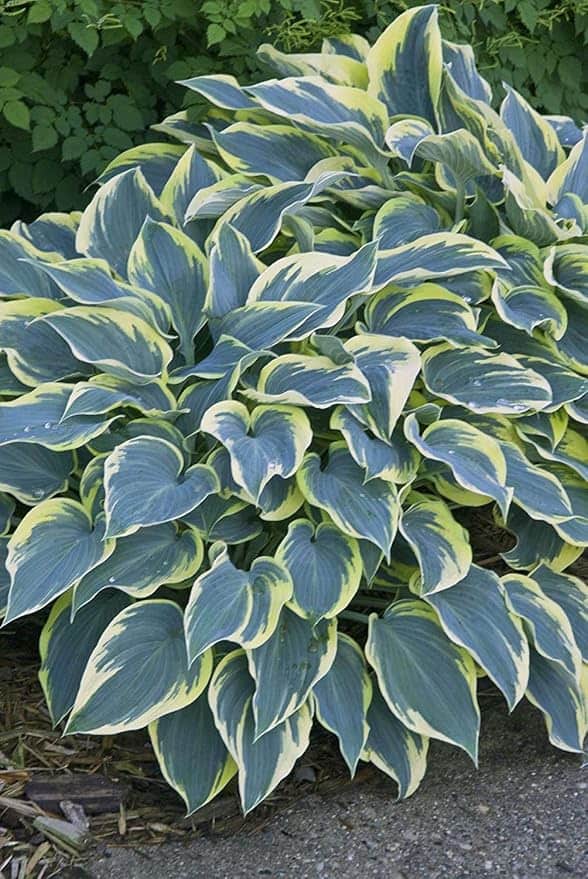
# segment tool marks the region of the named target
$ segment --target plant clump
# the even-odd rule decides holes
[[[372,45],[356,36],[326,39],[321,53],[291,55],[263,46],[278,77],[243,88],[232,76],[200,76],[182,83],[211,103],[205,126],[172,116],[161,125],[180,145],[150,144],[124,153],[108,166],[91,203],[81,214],[48,214],[0,233],[0,489],[2,572],[0,601],[6,624],[43,610],[40,676],[52,718],[70,733],[106,735],[147,727],[163,774],[194,812],[237,775],[243,808],[247,813],[268,795],[306,749],[313,724],[334,732],[351,774],[366,759],[396,779],[401,798],[412,794],[423,777],[430,738],[455,744],[476,760],[480,720],[476,680],[487,675],[512,708],[525,696],[543,712],[552,744],[580,754],[586,729],[587,588],[569,569],[588,542],[587,455],[588,137],[569,118],[541,116],[512,88],[497,111],[488,85],[476,70],[472,48],[442,40],[435,5],[403,12]],[[497,573],[481,563],[472,522],[480,518],[506,537]]]

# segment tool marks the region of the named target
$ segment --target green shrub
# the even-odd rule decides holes
[[[512,89],[496,114],[469,47],[442,42],[434,5],[398,17],[370,49],[362,37],[332,39],[321,54],[289,55],[263,47],[280,77],[246,88],[229,76],[201,75],[183,83],[211,103],[206,126],[175,117],[162,126],[179,144],[149,144],[118,156],[83,214],[49,214],[0,234],[0,314],[1,384],[0,425],[4,574],[0,587],[6,623],[52,606],[40,640],[41,679],[52,718],[71,733],[112,734],[147,726],[163,773],[193,811],[214,796],[237,772],[245,812],[265,798],[305,750],[313,722],[334,732],[352,774],[360,759],[371,761],[398,781],[400,797],[414,792],[424,772],[429,737],[452,742],[476,759],[479,724],[476,679],[487,674],[512,708],[525,695],[543,712],[552,744],[579,753],[586,728],[586,586],[567,571],[588,541],[586,472],[588,140],[569,118],[540,116]],[[500,578],[477,548],[476,520],[502,537]]]
[[[185,0],[137,0],[133,3],[91,0],[0,0],[0,226],[19,216],[33,216],[41,210],[67,210],[87,204],[86,188],[118,152],[144,140],[146,129],[167,114],[181,109],[185,94],[173,81],[201,73],[226,72],[249,82],[267,77],[267,66],[259,62],[252,49],[269,40],[277,40],[281,49],[291,52],[319,50],[323,38],[358,29],[372,40],[399,11],[418,4],[386,0],[235,0],[228,2]],[[588,115],[588,90],[586,69],[582,62],[588,36],[587,0],[534,0],[497,2],[450,0],[441,9],[441,24],[446,39],[474,43],[484,74],[500,92],[502,78],[511,83],[539,109],[585,119]]]
[[[331,0],[206,0],[138,0],[134,3],[93,0],[0,0],[0,224],[6,224],[35,205],[33,215],[44,209],[68,210],[86,203],[85,188],[117,153],[145,140],[145,130],[164,115],[180,108],[184,93],[173,81],[192,74],[224,70],[250,80],[261,75],[253,49],[262,41],[264,31],[290,13],[313,18],[304,31],[316,39],[346,27],[350,15]]]

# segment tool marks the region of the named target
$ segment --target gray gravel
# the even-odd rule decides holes
[[[478,773],[463,753],[437,742],[431,747],[430,768],[421,787],[411,799],[396,804],[394,785],[383,778],[327,795],[310,794],[286,810],[275,814],[260,828],[246,822],[242,831],[230,837],[196,836],[186,844],[167,843],[159,847],[108,848],[84,866],[93,879],[233,879],[262,876],[304,879],[460,879],[467,877],[508,877],[514,879],[566,879],[588,876],[588,774],[579,770],[579,758],[556,751],[548,744],[541,716],[526,703],[510,717],[496,706],[485,713]]]

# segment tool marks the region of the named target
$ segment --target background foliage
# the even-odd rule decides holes
[[[31,218],[42,210],[79,208],[88,198],[82,191],[117,153],[145,139],[145,129],[185,104],[186,98],[174,80],[222,70],[250,82],[262,74],[253,47],[269,39],[288,52],[318,48],[324,36],[353,31],[365,34],[371,41],[401,10],[419,3],[382,0],[195,0],[0,0],[0,224],[7,224],[17,217]],[[580,120],[588,118],[588,74],[581,62],[588,40],[588,0],[449,0],[442,6],[441,27],[446,38],[473,44],[484,76],[496,87],[504,78],[546,112],[569,114]]]

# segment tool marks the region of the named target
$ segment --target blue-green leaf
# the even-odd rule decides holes
[[[73,706],[84,669],[101,635],[115,616],[130,604],[130,598],[119,592],[111,591],[103,596],[89,608],[81,612],[74,621],[70,619],[72,597],[70,592],[63,595],[55,602],[41,633],[39,644],[41,663],[39,678],[53,724],[59,723]]]
[[[5,621],[13,620],[42,608],[67,590],[85,574],[106,559],[114,550],[114,541],[106,539],[103,519],[93,524],[85,508],[76,501],[65,498],[45,500],[29,511],[10,538],[6,566],[12,578]]]
[[[369,74],[368,92],[384,102],[390,115],[411,114],[423,117],[435,125],[442,72],[442,44],[438,21],[437,5],[428,5],[406,11],[397,17],[379,37],[370,50],[366,61]]]
[[[216,474],[212,468],[204,464],[195,464],[184,471],[184,457],[180,450],[165,438],[138,436],[117,446],[107,459],[105,466],[105,509],[108,535],[120,537],[131,534],[143,527],[171,521],[187,514],[220,488]]]
[[[281,609],[292,593],[292,580],[283,565],[268,557],[259,556],[253,563],[249,571],[240,570],[230,561],[225,546],[214,544],[220,548],[212,561],[212,566],[195,581],[186,610],[185,621],[186,640],[189,658],[192,663],[211,646],[224,640],[229,640],[251,649],[264,643],[275,631]]]
[[[363,538],[378,546],[387,557],[396,533],[400,508],[395,485],[380,479],[373,479],[365,484],[363,471],[355,462],[343,444],[335,443],[330,447],[327,465],[322,468],[320,456],[314,452],[307,454],[297,474],[297,479],[301,492],[310,503],[326,511],[343,532],[357,538]]]
[[[141,529],[136,533],[117,540],[113,553],[104,561],[80,579],[74,586],[71,611],[73,616],[106,589],[115,588],[135,598],[144,598],[150,596],[162,585],[186,581],[197,572],[203,560],[204,552],[202,541],[190,528],[180,533],[174,524],[166,523]]]
[[[254,399],[270,403],[286,403],[323,409],[339,404],[367,403],[371,397],[371,392],[366,376],[352,363],[339,365],[327,356],[312,356],[296,354],[286,354],[275,358],[261,370],[256,390],[248,389],[246,393]]]
[[[333,663],[337,647],[336,620],[323,620],[317,623],[299,616],[288,608],[283,608],[274,633],[260,645],[247,651],[249,670],[256,683],[256,689],[252,702],[253,713],[255,720],[256,738],[260,738],[293,714],[305,703],[313,685],[325,675]]]
[[[570,623],[565,613],[557,603],[543,593],[538,583],[531,577],[515,574],[502,576],[507,601],[511,610],[525,621],[535,647],[540,654],[550,660],[558,663],[571,675],[578,679],[582,660]]]
[[[473,565],[465,578],[450,588],[424,597],[433,606],[445,631],[451,640],[467,649],[505,695],[511,711],[524,695],[527,686],[529,671],[529,647],[519,619],[508,611],[505,603],[503,586],[495,573]]]
[[[378,289],[390,283],[412,283],[438,278],[449,277],[481,269],[497,269],[505,267],[505,262],[498,252],[482,242],[466,235],[455,233],[436,233],[421,236],[418,240],[380,251],[376,268],[374,283]]]
[[[275,788],[278,783],[290,772],[298,758],[307,749],[312,722],[312,715],[308,702],[281,724],[268,732],[260,738],[256,737],[254,720],[251,702],[255,685],[248,671],[245,653],[241,650],[236,650],[224,657],[215,670],[209,689],[209,700],[215,719],[215,724],[226,746],[239,768],[239,791],[244,812],[248,813]]]
[[[368,727],[366,716],[372,697],[372,685],[362,650],[354,640],[346,634],[338,633],[335,659],[327,673],[313,685],[313,691],[317,716],[322,725],[337,736],[342,755],[349,768],[351,775],[354,775],[368,735]]]
[[[75,357],[84,362],[98,365],[103,371],[140,384],[155,380],[163,374],[172,358],[172,350],[164,339],[140,317],[108,307],[76,306],[46,315],[41,319],[53,328],[66,341]]]
[[[475,412],[482,413],[494,412],[515,415],[528,411],[542,410],[552,402],[551,388],[546,380],[538,373],[524,367],[513,357],[507,353],[491,354],[479,348],[463,348],[455,349],[447,345],[437,345],[423,353],[423,378],[429,391],[454,403],[458,403]]]
[[[467,422],[449,418],[438,421],[426,427],[421,436],[415,415],[411,414],[405,419],[404,428],[407,439],[414,444],[424,457],[439,461],[450,467],[457,482],[464,488],[495,499],[506,516],[512,496],[512,489],[507,487],[507,470],[505,458],[499,442]]]
[[[69,476],[75,466],[74,456],[69,452],[58,453],[39,445],[20,443],[13,443],[4,448],[0,456],[0,490],[12,495],[22,503],[32,506],[67,489]]]
[[[128,606],[117,615],[102,634],[88,661],[66,729],[67,733],[82,732],[105,735],[142,728],[162,716],[178,710],[196,700],[209,682],[213,664],[212,653],[208,652],[188,669],[183,630],[183,614],[176,603],[162,600],[146,600]]]
[[[154,193],[140,170],[133,168],[118,174],[101,186],[82,216],[76,237],[76,249],[87,256],[104,258],[122,278],[126,277],[127,260],[132,246],[147,216],[155,220],[166,219],[163,210]]]
[[[166,780],[183,799],[190,814],[203,806],[217,795],[237,773],[237,766],[227,750],[216,728],[213,715],[208,702],[207,695],[203,693],[196,700],[185,707],[159,718],[149,725],[150,739],[162,773]]]
[[[132,283],[156,293],[169,305],[173,325],[179,335],[180,349],[186,361],[190,362],[193,358],[193,338],[205,323],[203,311],[208,279],[207,261],[199,247],[183,232],[166,223],[153,221],[148,216],[129,254],[128,275]]]
[[[316,526],[308,519],[297,519],[289,525],[287,534],[276,550],[276,558],[289,572],[293,585],[293,592],[289,605],[300,615],[318,623],[323,617],[331,618],[336,616],[351,600],[359,587],[362,571],[362,566],[358,543],[354,538],[343,533],[331,523],[323,522]]]
[[[398,798],[403,799],[411,795],[418,787],[425,773],[429,738],[414,732],[404,725],[390,709],[378,686],[374,684],[372,697],[367,716],[369,733],[363,757],[371,762],[379,769],[394,779],[398,786]]]
[[[201,423],[201,430],[214,436],[230,453],[232,477],[257,504],[266,485],[276,475],[286,478],[293,475],[299,467],[304,453],[312,441],[312,430],[304,410],[289,406],[256,406],[251,413],[243,404],[236,402],[221,402],[211,407],[205,415]]]
[[[477,757],[480,715],[476,697],[476,676],[474,663],[468,653],[451,642],[443,630],[434,611],[422,601],[403,600],[392,605],[381,619],[372,613],[365,656],[376,672],[380,689],[390,709],[405,726],[417,733],[450,742],[464,749],[476,763]]]
[[[472,560],[472,551],[467,530],[456,521],[445,502],[437,498],[415,495],[415,500],[402,514],[399,525],[400,532],[411,547],[418,560],[420,569],[420,578],[418,584],[418,593],[424,597],[453,586],[467,576]]]

